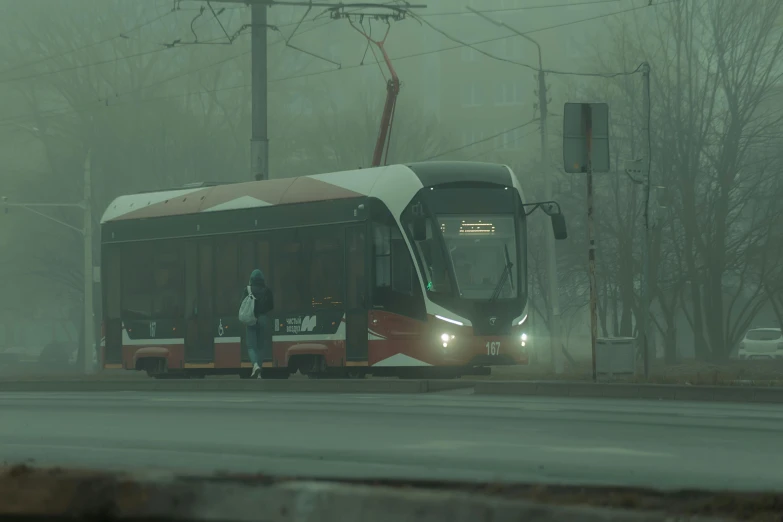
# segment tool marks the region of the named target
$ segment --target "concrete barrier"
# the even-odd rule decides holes
[[[732,402],[771,403],[783,404],[783,388],[761,388],[725,386],[699,386],[636,384],[620,384],[573,382],[511,381],[473,381],[473,392],[478,395],[570,397],[591,398],[622,398],[627,399]]]
[[[672,515],[661,512],[635,512],[628,510],[556,505],[468,491],[456,486],[433,489],[361,485],[322,481],[276,480],[270,477],[257,479],[180,477],[165,475],[117,475],[64,470],[34,470],[17,466],[0,477],[0,517],[57,520],[78,520],[82,519],[210,521],[227,520],[235,522],[272,521],[281,522],[397,522],[411,520],[426,522],[470,522],[488,520],[500,522],[526,520],[541,522],[654,522],[674,520]],[[694,517],[682,517],[678,520],[707,520]]]

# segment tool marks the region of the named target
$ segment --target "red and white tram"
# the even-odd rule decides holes
[[[101,354],[103,367],[146,371],[151,375],[249,374],[250,367],[237,314],[242,291],[253,268],[261,268],[275,296],[275,309],[269,316],[270,353],[264,353],[263,376],[284,378],[298,370],[312,376],[450,376],[488,373],[490,366],[527,364],[527,328],[526,209],[549,208],[556,236],[565,237],[564,222],[556,203],[523,205],[523,193],[513,172],[505,165],[463,162],[427,162],[246,183],[190,185],[182,189],[123,196],[112,202],[102,218],[103,339]]]

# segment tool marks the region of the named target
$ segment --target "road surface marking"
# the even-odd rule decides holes
[[[670,457],[674,457],[674,454],[657,452],[652,452],[616,447],[591,447],[569,446],[562,447],[552,446],[541,446],[540,449],[547,451],[567,453],[591,453],[611,455],[626,456],[649,457],[653,458]]]

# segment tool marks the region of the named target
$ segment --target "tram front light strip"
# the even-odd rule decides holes
[[[460,326],[464,325],[465,324],[461,322],[456,320],[444,317],[440,315],[435,315],[435,317],[441,320]]]

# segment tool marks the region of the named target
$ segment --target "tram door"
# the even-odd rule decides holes
[[[185,364],[197,367],[201,365],[206,365],[214,362],[213,303],[213,244],[211,239],[188,243],[186,261],[186,286],[185,290],[186,302],[185,312],[187,329],[185,339]]]
[[[346,307],[346,358],[348,363],[368,360],[368,306],[369,302],[367,289],[366,236],[367,225],[363,223],[346,227],[345,255]]]

